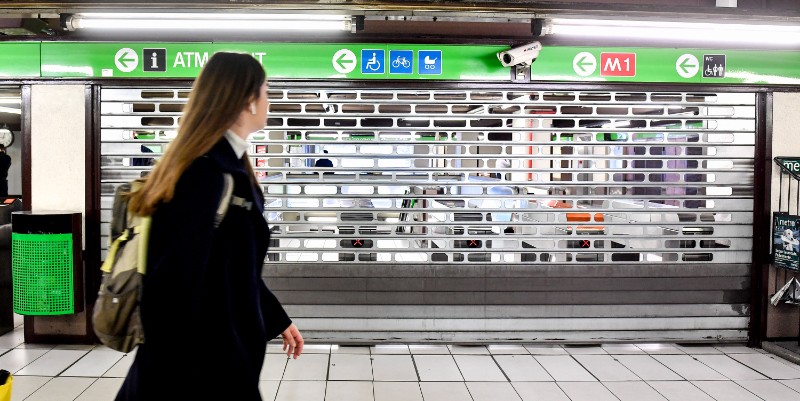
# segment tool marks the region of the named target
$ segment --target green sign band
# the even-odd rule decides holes
[[[211,43],[69,42],[0,42],[0,76],[21,78],[34,77],[57,78],[195,78],[210,55],[217,51],[238,51],[251,53],[262,62],[270,78],[290,79],[433,80],[511,81],[511,68],[502,66],[496,56],[499,51],[508,50],[509,46],[392,44],[368,44]],[[691,84],[715,84],[800,85],[800,51],[765,51],[644,48],[617,48],[558,46],[544,46],[531,68],[531,81],[668,83]]]

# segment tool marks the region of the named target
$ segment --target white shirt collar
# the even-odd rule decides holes
[[[224,135],[233,149],[238,158],[242,158],[248,147],[248,142],[243,139],[232,131],[227,130]]]

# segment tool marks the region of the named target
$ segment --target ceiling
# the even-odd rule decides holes
[[[325,13],[344,12],[365,17],[364,30],[355,34],[346,34],[350,40],[368,40],[386,37],[401,39],[406,37],[421,38],[500,38],[531,37],[530,26],[520,22],[525,19],[564,16],[631,18],[651,18],[663,20],[702,20],[715,22],[733,20],[800,23],[800,6],[797,0],[586,0],[560,1],[494,0],[449,1],[298,0],[290,1],[272,0],[169,0],[165,2],[108,0],[104,1],[81,1],[65,2],[5,0],[0,3],[0,35],[5,34],[8,40],[15,37],[97,40],[79,32],[69,32],[62,28],[61,18],[69,14],[92,11],[212,12],[304,12]],[[186,38],[200,40],[213,39],[196,32]],[[129,33],[102,39],[139,38]],[[717,7],[717,2],[736,5],[736,7]],[[294,40],[307,40],[307,36],[295,36]],[[285,35],[273,34],[276,39],[285,39]],[[229,35],[225,39],[238,39]],[[187,39],[179,37],[169,39]]]

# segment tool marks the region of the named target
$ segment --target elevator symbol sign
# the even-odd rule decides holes
[[[148,72],[166,72],[166,48],[144,48],[142,51],[143,71]]]
[[[129,48],[121,48],[115,55],[114,59],[116,67],[122,72],[128,73],[132,71],[137,67],[139,59],[137,53],[133,50]]]

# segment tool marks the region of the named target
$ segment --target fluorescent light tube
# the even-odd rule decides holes
[[[685,22],[651,21],[553,18],[547,30],[548,34],[563,36],[633,39],[658,39],[663,40],[707,42],[723,42],[739,44],[774,45],[800,45],[800,25],[774,25],[730,23],[707,23]]]
[[[313,31],[326,30],[352,31],[353,25],[352,16],[346,15],[316,14],[239,14],[177,13],[83,13],[70,16],[66,21],[66,28],[70,30],[85,29],[112,30],[179,30],[252,31],[290,30],[294,31],[303,30]]]

